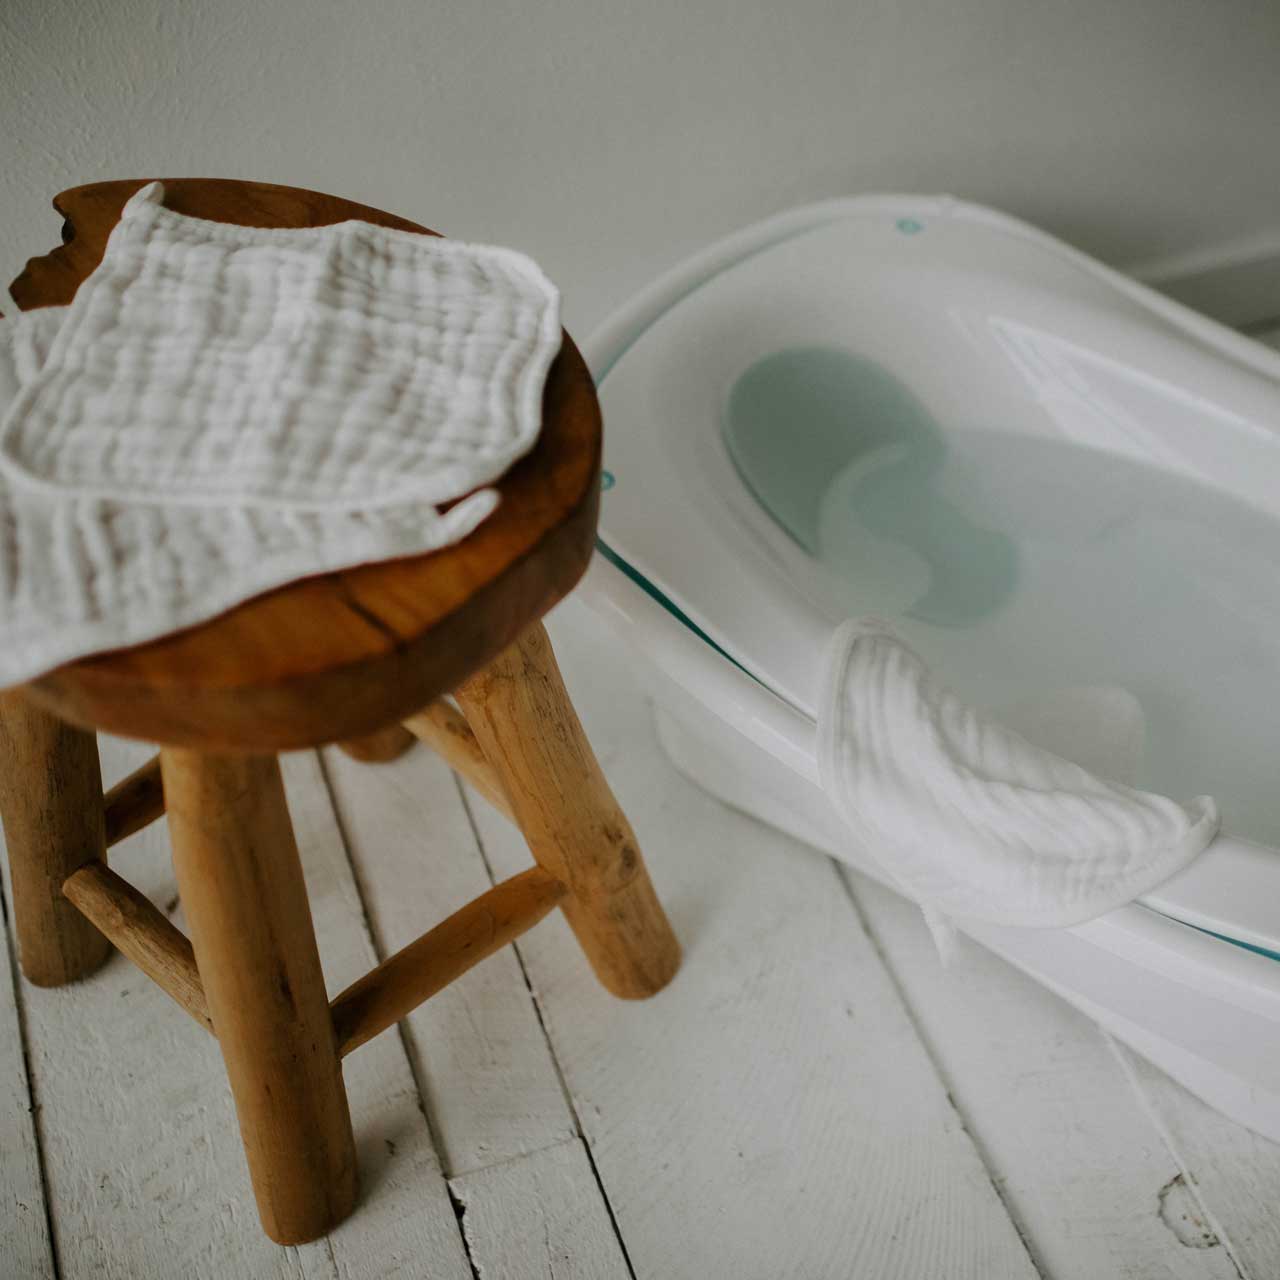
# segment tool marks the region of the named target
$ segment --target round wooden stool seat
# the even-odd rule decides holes
[[[576,584],[591,556],[598,509],[601,436],[600,409],[586,365],[567,333],[544,387],[542,432],[536,447],[499,481],[501,501],[495,513],[462,542],[434,553],[313,577],[257,597],[207,623],[156,641],[67,664],[26,686],[32,697],[68,721],[124,735],[179,746],[274,751],[360,737],[411,715],[487,664]],[[357,218],[399,229],[437,234],[396,216],[346,200],[295,188],[230,180],[165,178],[166,205],[205,219],[252,226],[309,227]],[[83,185],[62,193],[52,202],[65,219],[62,246],[30,262],[10,288],[22,310],[67,303],[100,259],[126,200],[150,178]]]

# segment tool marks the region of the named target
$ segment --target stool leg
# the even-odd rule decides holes
[[[279,1244],[299,1243],[324,1234],[352,1210],[356,1196],[355,1152],[349,1111],[304,881],[278,764],[274,756],[218,755],[166,747],[160,757],[178,884],[214,1028],[223,1052],[263,1228]]]
[[[603,985],[619,997],[641,998],[659,991],[674,975],[680,964],[680,948],[655,893],[632,830],[610,790],[569,700],[545,628],[538,622],[490,665],[457,689],[456,696],[486,756],[502,780],[516,817],[537,863],[566,884],[569,892],[562,909]]]
[[[0,695],[0,806],[10,862],[20,966],[30,982],[42,986],[58,986],[86,976],[101,966],[112,950],[110,942],[62,895],[62,883],[88,862],[105,860],[102,783],[95,734],[71,726],[33,704],[19,688]]]
[[[359,761],[369,763],[386,763],[398,758],[416,742],[416,738],[400,724],[393,724],[362,737],[341,742],[339,746],[346,754]]]

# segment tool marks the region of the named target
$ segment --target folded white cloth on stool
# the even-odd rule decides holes
[[[154,184],[135,195],[109,242],[102,266],[82,284],[73,304],[0,319],[0,687],[22,682],[75,657],[144,641],[210,619],[245,599],[299,578],[368,562],[424,553],[465,538],[496,507],[498,492],[485,487],[533,445],[541,425],[541,387],[560,342],[558,294],[532,262],[509,250],[470,246],[351,222],[303,233],[229,227],[164,211]]]
[[[491,482],[532,446],[540,427],[542,383],[560,343],[557,291],[530,259],[511,250],[476,246],[352,221],[311,229],[254,229],[188,217],[163,207],[161,183],[152,183],[131,197],[110,237],[102,263],[79,288],[41,366],[0,424],[0,465],[15,478],[59,493],[129,500],[364,510],[408,501],[442,503]]]
[[[934,679],[922,659],[885,624],[874,620],[852,620],[838,628],[828,650],[819,720],[819,766],[824,789],[851,829],[900,890],[923,906],[931,924],[969,920],[1019,926],[1069,926],[1094,918],[1150,890],[1183,868],[1206,847],[1218,829],[1218,812],[1213,800],[1201,796],[1187,805],[1102,778],[1038,746],[968,705]],[[1132,735],[1132,717],[1117,707],[1115,718]],[[1069,724],[1065,736],[1083,740]]]

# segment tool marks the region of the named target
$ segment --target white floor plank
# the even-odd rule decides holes
[[[575,1140],[452,1180],[450,1185],[464,1212],[463,1225],[478,1272],[486,1280],[525,1280],[536,1275],[551,1280],[628,1280],[627,1266],[611,1224],[600,1212],[600,1199],[582,1141]]]
[[[647,1003],[617,1002],[598,986],[560,916],[520,940],[548,1027],[637,1277],[728,1277],[1033,1277],[1035,1270],[829,862],[730,812],[682,781],[659,754],[641,698],[607,640],[583,613],[554,621],[553,638],[586,727],[636,828],[686,951],[685,967],[668,989]],[[511,874],[528,861],[522,843],[504,820],[476,805],[487,849],[500,875]]]
[[[846,873],[871,929],[898,979],[932,1053],[1043,1269],[1057,1280],[1087,1280],[1116,1274],[1138,1280],[1215,1278],[1230,1280],[1238,1273],[1220,1244],[1191,1249],[1162,1216],[1161,1190],[1180,1172],[1158,1129],[1136,1101],[1130,1084],[1097,1026],[1007,964],[964,939],[951,969],[943,970],[918,908],[862,875]]]
[[[1161,1191],[1161,1216],[1198,1251],[1208,1252],[1214,1240],[1231,1255],[1243,1280],[1273,1280],[1280,1272],[1280,1145],[1256,1135],[1215,1112],[1166,1075],[1117,1043],[1113,1048],[1142,1093],[1182,1169]]]
[[[217,1045],[123,958],[117,957],[85,983],[49,992],[24,986],[51,1201],[56,1223],[62,1276],[127,1277],[132,1280],[242,1276],[322,1277],[392,1275],[412,1258],[411,1272],[463,1278],[471,1275],[405,1058],[393,1040],[373,1044],[349,1061],[347,1075],[365,1168],[365,1198],[359,1213],[329,1239],[298,1249],[280,1249],[261,1234]],[[344,856],[314,755],[288,758],[285,771],[330,981],[344,981],[372,961]],[[163,826],[155,825],[112,852],[116,867],[162,906],[176,898]],[[137,747],[103,740],[104,773],[119,776],[145,755]]]
[[[576,1132],[557,1072],[514,952],[509,948],[488,959],[419,1008],[405,1021],[405,1034],[447,1173],[456,1176],[567,1141]],[[326,753],[325,764],[380,950],[389,955],[490,887],[491,882],[451,771],[430,751],[420,747],[388,765],[363,765],[334,750]]]
[[[31,1098],[25,1065],[10,950],[4,926],[0,921],[0,1273],[45,1280],[55,1274],[39,1162]]]

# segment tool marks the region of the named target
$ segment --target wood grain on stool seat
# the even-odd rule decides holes
[[[590,374],[567,333],[543,391],[543,431],[536,446],[497,483],[502,499],[495,513],[462,542],[433,553],[316,576],[255,598],[200,626],[149,643],[70,663],[26,685],[29,695],[72,722],[165,744],[220,749],[284,750],[370,734],[423,708],[493,659],[577,583],[591,556],[598,506],[602,424]],[[328,195],[272,185],[224,179],[164,179],[167,205],[179,212],[223,222],[276,227],[318,226],[354,218],[404,230],[436,234],[390,214]],[[10,289],[23,310],[68,302],[101,258],[108,236],[128,198],[151,178],[74,187],[53,200],[66,220],[63,246],[32,260]]]

